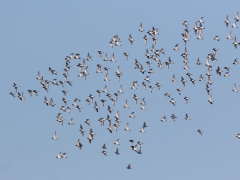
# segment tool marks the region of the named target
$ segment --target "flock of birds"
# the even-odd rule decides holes
[[[169,57],[167,62],[162,62],[159,58],[161,54],[165,54],[164,48],[158,49],[154,47],[157,42],[158,28],[152,27],[152,29],[147,31],[143,38],[145,46],[151,38],[153,42],[150,52],[147,48],[145,55],[147,60],[146,62],[148,69],[144,68],[144,64],[135,59],[134,68],[143,74],[147,73],[148,74],[144,79],[142,83],[143,88],[146,90],[147,86],[152,94],[154,87],[156,87],[159,91],[162,85],[158,81],[155,85],[149,85],[151,80],[151,76],[153,73],[153,68],[150,68],[154,60],[158,63],[157,67],[161,70],[164,66],[168,69],[174,64],[170,57]],[[105,103],[109,100],[101,99],[100,101],[94,100],[96,96],[101,97],[104,92],[110,101],[107,106],[107,111],[111,114],[113,111],[112,105],[113,107],[118,100],[119,96],[124,93],[122,85],[120,85],[119,90],[111,95],[107,88],[106,84],[102,90],[97,89],[95,94],[90,94],[85,101],[90,107],[91,103],[96,112],[100,112],[100,105],[105,108]],[[63,76],[64,80],[60,81],[55,78],[51,81],[43,78],[40,74],[40,72],[37,73],[37,79],[40,83],[45,91],[48,92],[50,84],[64,88],[66,84],[73,86],[73,82],[69,81],[69,72],[71,68],[71,61],[74,59],[81,60],[80,53],[72,53],[65,58],[65,66]],[[206,76],[207,78],[206,89],[208,96],[208,103],[213,104],[214,102],[212,97],[211,88],[212,83],[211,78],[212,74],[211,74],[213,66],[210,62],[217,62],[216,56],[218,49],[213,47],[213,52],[208,54],[205,65],[207,69]],[[62,100],[64,104],[60,106],[60,112],[56,115],[57,120],[56,121],[63,125],[64,119],[61,112],[66,112],[70,114],[74,107],[81,113],[82,108],[78,103],[82,101],[78,98],[74,98],[72,105],[68,105],[68,99],[66,98],[68,91],[62,89],[63,96]],[[184,51],[181,55],[184,63],[183,69],[188,70],[189,68],[188,64],[189,62],[188,58],[187,43],[191,37],[189,33],[190,31],[188,21],[182,23],[185,27],[184,31],[181,35],[185,46]],[[107,120],[108,124],[108,129],[109,133],[113,133],[113,131],[117,131],[121,123],[119,110],[117,111],[114,117],[116,123],[112,123],[112,118],[108,114],[106,118],[102,117],[98,120],[102,127]],[[92,57],[89,52],[86,59],[82,59],[81,63],[76,64],[79,69],[78,77],[82,77],[86,80],[89,74],[88,67],[86,62],[92,61]],[[194,25],[193,29],[198,40],[203,40],[202,34],[205,29],[203,25],[204,23],[202,16]],[[14,91],[9,93],[14,97],[16,96],[21,100],[25,100],[24,93],[19,91],[19,86],[15,83],[13,83]],[[146,110],[146,102],[145,98],[140,99],[135,93],[133,99],[136,105],[140,100],[141,110]],[[114,57],[114,52],[109,59],[107,54],[100,50],[98,52],[101,59],[104,54],[103,61],[117,62]],[[135,145],[133,144],[130,146],[132,150],[141,155],[143,142],[139,141]],[[116,35],[111,38],[110,43],[111,47],[121,46],[121,39]],[[236,36],[232,38],[232,32],[230,31],[227,37],[228,40],[232,40],[233,47],[237,49],[240,44],[237,40]],[[90,144],[94,139],[95,133],[91,127],[87,134],[87,138]],[[51,97],[49,100],[45,95],[44,102],[47,106],[55,107],[56,105]],[[110,68],[104,67],[105,74],[103,80],[105,83],[110,81],[108,74]],[[168,93],[163,94],[168,98],[170,103],[174,106],[176,106],[176,100]],[[121,81],[121,77],[123,75],[120,70],[120,64],[117,68],[115,73],[118,81]],[[240,19],[237,11],[233,25],[232,23],[232,28],[238,28],[237,25]],[[190,82],[194,85],[197,81],[193,78],[191,72],[186,74]],[[114,143],[117,147],[115,153],[117,155],[121,154],[119,148],[120,143],[118,138]],[[60,159],[67,158],[66,151],[65,153],[59,152],[55,158]],[[34,93],[37,97],[40,90],[33,89],[27,91],[31,97]],[[138,132],[142,133],[146,133],[145,129],[148,127],[145,121]],[[138,81],[132,81],[131,90],[135,90],[139,86]],[[96,64],[97,68],[96,73],[101,75],[102,71],[102,64]],[[81,150],[84,146],[78,138],[75,146]],[[102,147],[102,151],[103,155],[107,156],[107,146],[105,142]],[[83,138],[86,132],[84,129],[82,124],[80,124],[80,132]],[[224,77],[228,77],[230,69],[229,67],[224,67],[225,70]],[[135,41],[130,33],[128,40],[132,46]],[[217,75],[221,76],[223,70],[218,66],[216,70]],[[182,75],[181,79],[181,83],[184,88],[187,81]],[[58,75],[57,71],[49,67],[49,70],[52,75]],[[138,30],[142,33],[145,31],[141,22]],[[129,122],[127,122],[124,131],[130,131]],[[229,27],[230,22],[227,15],[225,22],[226,26]],[[130,54],[124,51],[123,56],[128,60]],[[202,73],[199,78],[199,82],[204,82],[204,76]],[[88,126],[92,126],[89,118],[84,121]],[[236,84],[234,83],[232,91],[234,92],[238,92]],[[128,104],[128,100],[126,100],[124,104],[123,108],[130,108]],[[53,140],[57,140],[57,132],[55,131],[52,137]],[[176,44],[172,51],[179,51],[178,44]],[[171,118],[174,122],[177,117],[175,114],[171,114]],[[172,82],[178,82],[174,74],[172,77]],[[180,96],[181,94],[182,88],[175,89]],[[129,118],[136,118],[133,111],[129,116]],[[167,117],[163,116],[160,122],[166,122]],[[212,38],[217,41],[220,41],[219,35]],[[190,99],[187,95],[184,99],[187,104]],[[233,65],[238,65],[237,57],[233,62]],[[185,115],[185,120],[191,120],[187,113]],[[72,117],[68,123],[70,125],[74,125]],[[201,135],[203,134],[203,130],[199,129],[196,131]],[[202,65],[198,57],[196,64],[198,65]],[[126,169],[132,169],[131,164],[129,164]],[[129,142],[134,144],[134,140],[130,139]],[[235,136],[240,139],[240,133]]]

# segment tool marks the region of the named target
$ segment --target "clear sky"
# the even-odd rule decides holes
[[[236,12],[240,10],[240,1],[235,0],[227,1],[192,1],[188,0],[176,1],[83,1],[70,0],[66,1],[2,1],[0,8],[1,39],[0,43],[1,61],[0,73],[1,81],[1,113],[0,138],[1,144],[0,179],[18,180],[67,179],[138,179],[198,180],[202,179],[237,180],[240,176],[239,166],[240,157],[239,153],[240,141],[236,136],[240,131],[239,108],[239,92],[232,92],[234,82],[239,89],[240,65],[233,65],[234,58],[240,60],[240,46],[236,50],[233,45],[233,40],[226,40],[229,31],[240,43],[240,22],[236,23],[239,28],[232,28]],[[153,26],[158,29],[159,33],[155,49],[165,48],[166,54],[159,57],[162,62],[166,62],[170,56],[174,63],[167,69],[165,65],[161,71],[157,66],[157,62],[150,59],[154,73],[149,75],[151,79],[147,86],[162,83],[160,91],[156,86],[151,94],[148,87],[145,91],[141,85],[148,73],[143,74],[134,68],[135,58],[142,64],[144,69],[148,72],[147,59],[145,55],[146,48],[150,52],[153,42],[150,38],[146,46],[143,37]],[[49,92],[45,91],[36,77],[38,70],[45,80],[62,80],[65,66],[65,58],[72,53],[80,53],[81,60],[71,60],[71,67],[68,79],[73,82],[73,87],[66,84],[64,88],[50,84]],[[211,79],[214,83],[210,86],[214,104],[209,104],[206,89],[207,75],[206,58],[208,54],[213,52],[212,48],[218,48],[215,62],[210,61],[213,66]],[[100,126],[98,119],[110,115],[113,125],[116,111],[120,112],[121,121],[118,131],[111,134],[107,129],[108,125],[107,120],[104,126]],[[181,35],[184,31],[183,21],[187,21],[191,30],[189,40],[187,44],[189,70],[185,70],[182,55],[185,47]],[[61,111],[63,94],[62,89],[69,91],[66,98],[70,107],[75,98],[81,99],[78,103],[82,108],[82,112],[78,112],[74,106],[70,114]],[[102,90],[106,84],[110,94],[114,94],[122,84],[124,93],[119,96],[115,107],[105,93],[101,93],[101,97],[97,96],[96,90]],[[79,72],[78,63],[87,58],[87,53],[91,53],[93,61],[86,61],[89,73],[86,81],[82,78],[77,76]],[[198,40],[193,30],[194,25],[202,16],[204,21],[203,40]],[[14,91],[13,83],[19,84],[18,92],[23,92],[26,100],[20,101],[17,96],[13,98],[9,93]],[[103,81],[105,72],[97,74],[97,63],[110,68],[108,74],[109,82]],[[98,50],[104,51],[110,58],[113,52],[117,62],[105,62],[98,55]],[[91,93],[100,107],[99,112],[95,111],[93,103],[89,106],[85,101]],[[145,97],[147,110],[143,111],[140,104],[135,104],[133,97],[134,93],[141,99]],[[116,33],[121,40],[121,46],[111,48],[109,42]],[[131,150],[131,145],[135,145],[137,141],[143,142],[141,155]],[[49,101],[52,97],[57,106],[53,107],[44,105],[45,95]],[[96,134],[90,145],[87,139],[90,127]],[[63,126],[56,120],[56,115],[61,112],[65,120]],[[176,106],[172,105],[164,93],[169,93],[176,101]],[[55,159],[59,152],[67,152],[67,159]],[[38,97],[28,95],[28,89],[40,91]],[[118,65],[122,74],[120,83],[115,74]],[[83,145],[82,151],[75,147],[78,137]],[[185,74],[189,72],[196,81],[194,86]],[[139,85],[135,91],[131,89],[132,81],[138,81]],[[78,130],[81,123],[86,132],[83,138]],[[107,147],[107,157],[102,154],[102,146],[105,142]],[[147,123],[146,133],[140,133],[143,122]],[[229,77],[224,77],[225,66],[230,68]],[[59,75],[53,75],[48,71],[49,67],[55,69]],[[215,73],[218,65],[223,72],[220,77]],[[181,83],[181,76],[188,81],[185,88]],[[228,14],[230,23],[228,29],[224,22]],[[128,40],[130,33],[135,41],[132,46]],[[128,121],[131,131],[127,133],[124,129]],[[111,114],[107,111],[107,104],[115,110]],[[105,108],[101,106],[100,99],[106,99]],[[145,32],[137,31],[141,22]],[[128,100],[129,108],[123,109],[125,100]],[[128,61],[124,57],[123,52],[130,53]],[[169,117],[174,113],[177,117],[175,122]],[[71,117],[75,124],[71,126],[67,124]],[[91,126],[84,123],[87,118],[91,120]],[[58,140],[51,139],[55,130]],[[204,77],[204,82],[198,81],[201,73]],[[176,88],[182,88],[182,94],[178,95]],[[130,112],[135,112],[135,118],[129,118]],[[120,146],[114,145],[115,139],[119,139]],[[187,105],[184,100],[185,95],[190,98]],[[192,120],[184,120],[186,112]],[[198,57],[203,64],[199,66],[196,64]],[[178,82],[171,82],[174,73]],[[172,50],[177,43],[179,47],[179,51]],[[167,122],[160,121],[163,116],[167,116]],[[198,128],[204,131],[202,136],[197,132]],[[220,37],[220,41],[213,40],[216,35]],[[114,153],[118,146],[120,155]],[[131,171],[126,168],[129,163],[132,167]],[[133,144],[129,142],[130,138],[134,140]]]

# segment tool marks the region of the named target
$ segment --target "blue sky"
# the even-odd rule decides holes
[[[207,2],[179,1],[143,1],[139,2],[119,1],[71,1],[4,1],[0,7],[1,37],[0,47],[1,51],[1,69],[0,73],[2,85],[1,102],[1,123],[0,130],[1,144],[0,179],[105,179],[193,179],[238,179],[240,175],[239,170],[239,140],[235,136],[240,132],[239,111],[239,92],[232,92],[234,82],[239,89],[239,65],[232,65],[235,58],[240,59],[239,47],[235,49],[231,40],[226,39],[229,32],[240,41],[240,33],[239,28],[230,28],[240,5],[240,1],[222,1],[218,4],[212,0]],[[144,90],[141,84],[148,73],[142,74],[134,68],[134,62],[136,58],[148,71],[145,54],[146,49],[150,50],[153,43],[151,39],[144,45],[143,37],[153,26],[158,29],[159,34],[155,49],[165,48],[166,54],[160,54],[160,61],[165,62],[170,56],[174,63],[168,70],[165,66],[161,71],[157,66],[157,62],[152,60],[153,73],[149,85],[153,85],[157,82],[163,84],[160,91],[155,87],[152,94],[149,89]],[[37,72],[50,81],[55,78],[62,81],[65,64],[64,58],[71,53],[80,53],[82,60],[72,60],[68,79],[74,83],[72,87],[66,84],[64,88],[50,84],[50,88],[48,94],[42,87],[36,79]],[[213,52],[213,48],[219,48],[216,57],[218,61],[209,63],[214,64],[211,79],[214,83],[211,87],[214,104],[209,104],[207,93],[205,89],[207,80],[205,63],[207,55]],[[70,114],[62,112],[62,116],[65,120],[62,127],[56,120],[56,115],[61,112],[63,89],[67,90],[68,106],[77,97],[82,101],[78,104],[83,107],[80,113],[74,107]],[[98,119],[110,115],[113,120],[116,111],[120,111],[121,121],[118,132],[109,133],[107,123],[103,126],[99,125]],[[184,50],[184,45],[181,34],[184,30],[183,21],[188,21],[191,35],[187,44],[189,70],[184,70],[182,54]],[[116,93],[122,84],[124,93],[120,96],[114,107],[104,93],[97,97],[96,89],[102,90],[106,84],[110,94]],[[86,80],[77,76],[79,72],[77,64],[87,57],[87,52],[92,55],[93,61],[87,62],[89,73]],[[203,40],[198,40],[192,29],[195,22],[203,17],[205,29],[202,34]],[[24,93],[26,100],[22,101],[8,94],[13,91],[13,82],[20,86],[19,91]],[[141,156],[131,150],[129,139],[143,142]],[[98,55],[97,50],[103,50],[110,57],[113,52],[117,63],[105,62]],[[95,73],[98,63],[109,68],[109,82],[104,81],[104,69],[102,74]],[[101,109],[96,113],[92,103],[89,107],[85,100],[92,93]],[[91,122],[91,127],[96,134],[92,143],[88,143],[87,136],[90,127],[83,122],[88,118]],[[215,71],[218,66],[222,69],[227,65],[230,69],[230,77],[218,76]],[[141,99],[145,97],[147,103],[145,111],[140,110],[141,104],[134,104],[133,93]],[[111,48],[109,44],[112,37],[117,34],[121,39],[121,47]],[[48,99],[52,97],[57,106],[51,108],[43,103],[45,95]],[[38,97],[28,95],[27,89],[36,89],[40,91]],[[167,91],[176,101],[176,107],[169,103],[170,99],[164,96]],[[123,75],[118,83],[115,72],[118,65]],[[67,159],[55,159],[59,151],[67,153]],[[75,145],[79,137],[84,146],[81,152]],[[187,72],[192,73],[192,78],[196,80],[196,84],[192,85],[187,76]],[[132,81],[138,81],[139,87],[135,90],[130,89]],[[84,138],[80,135],[79,128],[81,123],[86,131]],[[105,142],[107,146],[107,158],[102,153],[102,146]],[[146,133],[140,133],[143,122],[147,123]],[[58,72],[58,76],[54,76],[48,70],[49,66]],[[228,29],[224,22],[227,14],[231,23]],[[131,46],[127,38],[131,33],[135,41]],[[180,81],[181,75],[188,81],[184,88]],[[127,98],[130,108],[124,110],[123,105]],[[139,23],[143,23],[144,32],[138,32]],[[58,139],[54,141],[50,138],[56,130]],[[129,122],[130,132],[123,131],[127,122]],[[107,100],[105,107],[101,106],[100,101],[103,98]],[[108,103],[114,110],[111,115],[107,110]],[[172,112],[178,117],[174,123],[171,119]],[[200,74],[204,75],[205,82],[198,81]],[[180,51],[173,51],[175,44],[179,44]],[[183,88],[182,95],[178,95],[176,88]],[[185,95],[191,98],[187,105],[184,100]],[[195,65],[198,57],[203,64],[199,66]],[[130,54],[127,62],[124,56],[124,51]],[[121,154],[117,156],[114,152],[118,146]],[[174,83],[171,80],[174,73],[178,82]],[[73,117],[74,126],[66,124]],[[128,117],[134,111],[136,118],[132,119]],[[213,40],[216,35],[220,36],[220,42]],[[184,120],[186,112],[192,120]],[[119,138],[120,146],[112,144]],[[133,166],[131,170],[125,169],[129,163]],[[163,116],[167,117],[166,123],[160,121]],[[197,129],[203,130],[203,135],[198,134]]]

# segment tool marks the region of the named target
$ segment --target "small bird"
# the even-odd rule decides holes
[[[224,75],[224,77],[226,77],[230,76],[229,73],[230,72],[226,72]]]
[[[95,100],[94,107],[97,112],[98,112],[99,108],[96,101]]]
[[[166,116],[163,116],[161,120],[161,122],[166,122],[166,118],[167,120]]]
[[[239,132],[236,136],[236,137],[240,139],[240,134]]]
[[[103,149],[107,149],[105,142],[102,147]]]
[[[124,108],[130,108],[128,105],[127,101],[126,99],[124,106]]]
[[[124,130],[127,131],[131,131],[129,128],[129,124],[128,121]]]
[[[111,125],[111,121],[109,121],[109,124],[107,129],[108,129],[110,133],[112,133],[112,129],[113,130]]]
[[[176,101],[172,98],[170,101],[171,104],[172,102],[172,105],[176,106],[175,102],[176,104]]]
[[[201,136],[203,131],[199,129],[197,131]]]
[[[105,53],[104,58],[103,60],[106,61],[108,61],[107,53]]]
[[[176,79],[174,74],[173,73],[172,82],[178,82]]]
[[[127,167],[127,169],[132,169],[131,165],[130,163]]]
[[[141,32],[143,32],[144,31],[142,27],[142,23],[141,22],[138,30]]]
[[[179,95],[181,95],[181,91],[184,89],[179,88],[177,89],[176,89]]]
[[[58,138],[56,136],[56,131],[55,131],[52,137],[53,140],[57,140]]]
[[[219,37],[217,35],[216,37],[215,35],[214,40],[219,41],[220,41]]]
[[[133,111],[129,116],[131,118],[135,118],[134,113]]]
[[[124,52],[124,57],[125,55],[126,60],[128,60],[128,56],[131,54]]]
[[[105,52],[101,51],[98,51],[98,53],[100,56],[100,58],[102,58],[102,54]]]
[[[231,31],[230,31],[227,38],[228,40],[232,40],[233,38],[231,36]]]
[[[170,98],[171,98],[170,94],[166,93],[164,95]]]
[[[197,63],[195,64],[200,65],[203,63],[201,63],[199,57],[197,60]]]
[[[118,141],[120,140],[118,139],[113,143],[116,145],[120,145],[120,143]]]
[[[66,153],[63,153],[61,157],[63,158],[67,158]]]
[[[185,119],[186,120],[191,120],[186,112]]]
[[[107,156],[107,152],[103,150],[102,153],[106,156]]]
[[[235,20],[238,22],[240,20],[238,12],[236,14]]]
[[[213,104],[214,101],[212,99],[212,94],[210,94],[209,97],[208,102],[211,104]]]
[[[137,152],[137,145],[133,146],[131,146],[132,150]]]
[[[227,27],[228,27],[228,24],[232,22],[229,22],[228,18],[228,14],[226,17],[226,20],[224,21]]]
[[[91,123],[89,119],[87,119],[86,118],[85,123],[90,126],[90,122]]]
[[[202,82],[204,81],[203,77],[204,78],[202,75],[202,73],[199,78],[199,81]]]
[[[71,118],[68,123],[70,125],[74,125],[73,120],[73,118]]]
[[[179,50],[178,45],[179,44],[176,44],[173,50],[178,51]]]
[[[140,131],[141,133],[145,133],[147,132],[143,129],[146,127],[142,127]]]
[[[13,96],[14,97],[15,97],[15,93],[13,92],[8,93]]]
[[[62,159],[61,152],[59,152],[56,158],[58,159]]]
[[[28,90],[30,96],[32,96],[32,90]]]
[[[236,89],[236,84],[234,83],[232,91],[237,92],[238,92],[237,87]]]
[[[235,66],[236,64],[237,66],[238,62],[237,58],[236,58],[233,63]]]
[[[78,139],[76,145],[80,150],[81,150],[83,146],[80,142],[80,139]]]
[[[78,131],[80,131],[82,136],[84,137],[84,133],[85,131],[80,123],[80,130]]]
[[[238,28],[236,22],[238,21],[236,21],[232,24],[232,28]]]
[[[173,114],[172,113],[171,117],[174,122],[177,117]]]
[[[128,39],[131,45],[133,44],[134,39],[133,39],[131,34],[129,34],[129,39]]]
[[[119,149],[117,147],[115,152],[118,156],[120,154],[119,151]]]
[[[45,95],[44,99],[44,103],[48,106],[49,103]]]
[[[184,96],[184,100],[186,101],[186,104],[188,104],[188,100],[191,98],[185,97]]]
[[[49,104],[53,107],[57,104],[54,104],[52,97],[49,102]]]

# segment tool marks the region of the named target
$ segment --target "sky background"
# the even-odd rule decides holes
[[[240,65],[232,65],[235,58],[240,59],[240,47],[235,50],[231,40],[226,39],[229,32],[240,41],[240,28],[235,29],[231,28],[237,11],[240,11],[240,2],[236,0],[228,1],[224,0],[218,4],[214,1],[200,2],[183,0],[179,1],[82,1],[2,1],[0,9],[1,39],[0,43],[1,61],[0,74],[2,87],[0,97],[1,116],[0,137],[1,144],[0,179],[33,179],[37,180],[46,179],[163,179],[173,180],[178,179],[190,180],[211,179],[239,179],[240,140],[235,137],[240,132],[239,109],[239,92],[234,93],[232,89],[235,82],[239,88]],[[160,91],[155,87],[152,94],[149,89],[145,90],[141,84],[148,73],[142,74],[133,67],[135,58],[147,69],[145,53],[146,49],[150,50],[153,43],[151,39],[144,45],[143,37],[153,26],[158,29],[159,34],[155,49],[165,48],[166,54],[160,54],[160,61],[165,62],[170,56],[174,63],[168,70],[165,66],[161,71],[157,66],[157,62],[152,60],[153,73],[149,85],[153,85],[157,82],[163,84]],[[64,58],[72,53],[80,53],[82,60],[72,60],[68,79],[74,83],[72,87],[66,84],[64,88],[50,84],[50,88],[48,94],[42,87],[36,79],[37,72],[50,81],[55,78],[63,81]],[[208,103],[208,96],[205,89],[207,78],[205,74],[207,70],[205,65],[207,55],[213,52],[213,48],[219,48],[216,57],[218,61],[209,63],[214,64],[211,79],[214,83],[211,87],[214,104]],[[99,125],[98,119],[110,115],[113,120],[116,111],[120,111],[121,121],[118,132],[109,133],[107,123],[103,126]],[[184,30],[183,21],[188,21],[191,36],[187,45],[189,64],[190,70],[184,70],[182,54],[184,50],[184,45],[181,34]],[[74,107],[70,114],[59,111],[62,105],[63,89],[67,90],[68,106],[77,97],[82,101],[78,104],[83,107],[80,113]],[[123,88],[124,94],[120,95],[115,107],[104,93],[97,97],[96,89],[102,90],[106,84],[110,94],[116,93],[121,84]],[[78,76],[79,70],[76,65],[86,59],[88,51],[92,56],[93,61],[87,62],[89,73],[86,81]],[[202,34],[203,40],[198,40],[192,29],[195,22],[203,17],[205,29]],[[102,74],[95,73],[98,63],[110,68],[109,75],[110,82],[104,82],[104,69]],[[129,139],[143,142],[141,156],[131,150]],[[14,91],[13,86],[14,82],[20,86],[19,91],[24,93],[26,100],[20,101],[17,97],[13,98],[9,93]],[[105,62],[98,55],[97,50],[103,50],[110,57],[113,52],[117,63]],[[92,93],[101,109],[96,113],[92,103],[89,107],[85,100]],[[222,69],[227,65],[230,69],[230,77],[218,76],[215,71],[218,66]],[[145,97],[147,111],[140,110],[141,104],[134,104],[133,93],[141,99]],[[91,127],[96,134],[90,145],[87,138],[90,127],[83,122],[88,118],[91,122]],[[111,48],[109,43],[112,37],[117,34],[121,39],[121,47]],[[44,95],[49,99],[52,97],[57,106],[53,107],[44,105]],[[56,115],[61,112],[65,120],[63,127],[56,121]],[[28,95],[27,89],[36,89],[40,91],[38,97]],[[176,106],[172,105],[164,95],[167,91],[176,101]],[[118,83],[115,72],[118,65],[123,75]],[[66,152],[68,159],[56,159],[58,152]],[[84,146],[81,151],[75,146],[78,137]],[[106,142],[108,156],[103,156],[101,147]],[[188,71],[197,82],[194,86],[186,75]],[[138,81],[139,87],[135,90],[130,89],[132,81]],[[79,124],[82,124],[86,132],[84,137],[79,133]],[[143,122],[147,123],[146,133],[139,133]],[[180,84],[181,75],[188,81],[185,88]],[[52,75],[48,70],[49,66],[58,72],[58,76]],[[228,14],[231,26],[227,28],[224,22]],[[127,98],[130,108],[124,110],[123,105]],[[135,41],[131,46],[128,40],[131,33]],[[138,32],[139,23],[143,23],[144,32]],[[54,141],[50,138],[56,130],[58,139]],[[127,122],[129,122],[130,132],[123,131]],[[107,110],[108,103],[114,110],[111,115]],[[200,74],[204,75],[205,82],[198,82]],[[105,107],[101,106],[100,99],[107,99]],[[131,53],[127,62],[124,56],[123,52]],[[178,95],[176,88],[183,88],[182,95]],[[220,42],[212,40],[216,34],[220,37]],[[185,95],[191,98],[187,105],[184,100]],[[195,65],[198,57],[203,64],[199,66]],[[178,118],[173,122],[170,117],[174,113]],[[118,146],[121,154],[117,156],[114,152]],[[179,44],[179,51],[173,51],[175,44]],[[174,73],[178,82],[174,83],[171,80]],[[73,117],[74,126],[66,124]],[[128,117],[134,111],[136,118],[132,119]],[[192,120],[184,120],[186,112]],[[112,144],[119,138],[120,146]],[[160,121],[163,116],[167,117],[166,123]],[[204,131],[202,136],[197,132],[198,128]],[[132,167],[131,171],[126,168],[129,163]]]

